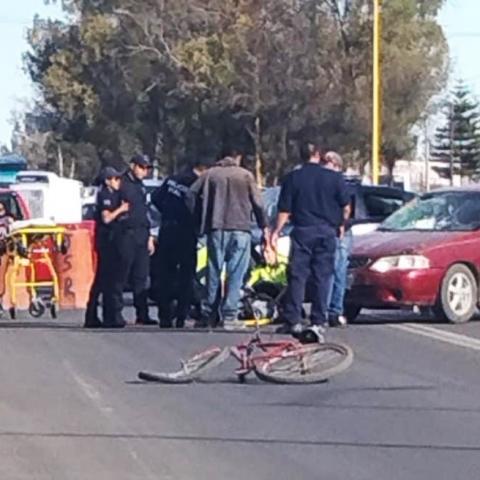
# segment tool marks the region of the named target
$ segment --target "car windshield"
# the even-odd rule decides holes
[[[472,231],[480,228],[480,192],[438,192],[424,195],[412,201],[387,218],[381,225],[379,231],[404,231],[408,230],[429,231]]]

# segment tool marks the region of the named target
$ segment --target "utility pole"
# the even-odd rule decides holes
[[[454,182],[454,153],[455,148],[454,143],[455,132],[454,113],[454,106],[452,101],[450,104],[450,136],[449,140],[450,144],[449,167],[450,175],[450,185],[453,186]]]
[[[372,181],[375,186],[379,183],[380,159],[382,124],[382,97],[381,74],[381,34],[382,24],[381,19],[382,15],[382,0],[373,0],[373,22],[374,26],[373,33],[373,113],[372,136]]]

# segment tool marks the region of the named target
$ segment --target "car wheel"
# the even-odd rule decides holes
[[[466,323],[474,316],[478,297],[478,287],[476,279],[470,269],[464,265],[456,264],[449,269],[442,281],[438,300],[434,310],[435,313],[444,319],[452,323]]]
[[[357,318],[359,315],[362,309],[360,306],[347,304],[344,309],[344,313],[346,318],[349,323],[354,323]]]

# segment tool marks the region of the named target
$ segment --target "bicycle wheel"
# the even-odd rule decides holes
[[[182,361],[181,369],[175,372],[157,372],[141,371],[138,375],[139,379],[147,381],[165,383],[189,383],[205,374],[209,370],[218,366],[226,360],[230,354],[230,349],[226,348],[222,349],[216,347],[197,354],[186,361]]]
[[[285,351],[282,356],[275,357],[268,361],[257,366],[255,370],[257,377],[264,381],[275,383],[290,384],[300,384],[317,383],[322,382],[335,375],[347,369],[353,363],[353,351],[349,346],[341,344],[327,343],[326,344],[308,345],[303,345],[298,348],[291,351]]]

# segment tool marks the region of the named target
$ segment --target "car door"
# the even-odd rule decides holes
[[[385,187],[358,186],[355,196],[355,201],[354,214],[352,224],[352,230],[354,235],[360,235],[369,233],[373,231],[389,216],[409,201],[415,197],[413,193],[400,190],[395,188]]]

